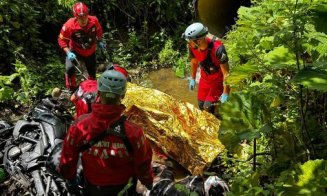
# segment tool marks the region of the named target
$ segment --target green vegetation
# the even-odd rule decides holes
[[[226,43],[231,62],[231,74],[228,79],[228,83],[233,87],[233,92],[229,103],[222,105],[220,112],[223,118],[220,136],[233,158],[244,160],[240,162],[234,160],[233,169],[227,169],[232,187],[232,195],[325,195],[327,186],[324,175],[326,164],[324,160],[314,160],[325,158],[327,154],[326,124],[327,120],[327,66],[326,46],[327,36],[324,32],[317,31],[316,12],[327,12],[327,5],[325,0],[308,1],[304,0],[281,1],[269,0],[253,1],[253,6],[249,8],[243,7],[238,10],[239,19],[234,27],[226,36]],[[250,164],[257,163],[257,167],[253,168]],[[253,159],[253,154],[258,155]],[[229,160],[225,156],[225,162]]]
[[[0,50],[4,52],[0,53],[0,103],[18,101],[18,103],[25,104],[34,97],[41,93],[48,93],[54,87],[63,87],[64,61],[64,55],[57,43],[57,37],[64,22],[72,16],[71,6],[77,1],[73,0],[65,1],[44,1],[40,2],[28,0],[23,2],[18,0],[12,1],[5,0],[0,2],[0,25],[4,28],[0,28]],[[186,8],[191,9],[191,3],[182,1],[171,3],[169,1],[155,0],[148,2],[141,0],[132,0],[127,3],[116,0],[107,2],[98,0],[95,1],[83,1],[89,6],[91,14],[98,17],[104,29],[104,38],[108,46],[108,51],[114,62],[129,68],[135,68],[139,67],[149,70],[160,67],[158,53],[168,51],[163,47],[167,43],[174,44],[176,55],[178,52],[176,47],[185,41],[180,39],[181,32],[187,24],[193,16]],[[107,57],[98,50],[99,61]],[[175,56],[169,61],[177,61],[179,57]]]

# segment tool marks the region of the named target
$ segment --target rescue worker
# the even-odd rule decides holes
[[[128,189],[128,195],[133,195],[136,191],[136,178],[150,190],[153,182],[153,174],[151,166],[152,156],[152,150],[145,136],[141,127],[127,120],[124,122],[125,134],[130,144],[126,145],[125,141],[122,138],[115,135],[107,135],[101,140],[86,150],[82,152],[81,158],[84,176],[86,180],[86,191],[87,195],[98,196],[107,195],[105,196],[117,195],[127,184],[132,177],[134,183],[132,187]],[[92,104],[92,112],[79,117],[69,129],[64,141],[60,160],[59,173],[71,182],[73,182],[76,176],[77,164],[79,157],[79,147],[88,142],[105,130],[111,125],[122,117],[125,107],[121,102],[125,95],[126,89],[126,77],[121,73],[115,70],[107,70],[102,74],[98,80],[98,101]],[[132,148],[132,153],[128,151],[128,146]]]
[[[190,56],[191,74],[189,84],[189,89],[194,91],[195,85],[195,81],[198,65],[201,69],[201,77],[199,83],[197,98],[198,100],[198,105],[201,110],[205,110],[211,113],[215,113],[215,107],[219,100],[222,104],[228,100],[229,90],[229,86],[225,85],[225,81],[229,73],[228,56],[224,46],[222,42],[214,37],[209,39],[208,35],[208,28],[201,23],[194,23],[188,26],[183,34],[184,39],[188,42],[189,56]]]
[[[79,117],[81,115],[91,112],[91,105],[96,101],[97,89],[97,81],[94,79],[89,79],[80,83],[78,88],[71,96],[71,101],[74,103],[75,107],[76,113],[74,117],[75,119]],[[107,67],[108,70],[115,70],[123,74],[126,78],[129,83],[131,80],[128,73],[126,69],[117,64],[114,64]]]
[[[104,48],[106,47],[105,43],[100,40],[102,40],[103,32],[102,28],[97,18],[89,15],[88,7],[82,2],[77,2],[72,8],[74,17],[69,19],[63,26],[61,30],[58,38],[58,42],[59,46],[63,49],[67,56],[65,64],[66,68],[65,73],[65,84],[67,89],[74,91],[77,87],[76,83],[75,68],[78,64],[77,60],[84,63],[86,67],[89,77],[95,79],[96,75],[96,56],[95,54],[97,46],[97,42],[99,42],[99,47]]]

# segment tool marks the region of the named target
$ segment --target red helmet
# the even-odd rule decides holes
[[[86,16],[90,13],[88,13],[88,8],[85,4],[81,2],[78,2],[74,4],[73,9],[73,13],[76,18]]]
[[[126,77],[127,81],[131,81],[131,80],[128,73],[126,69],[122,67],[118,64],[112,64],[108,66],[107,65],[107,70],[113,70],[117,71],[121,73]]]
[[[122,73],[127,79],[128,77],[128,73],[126,69],[117,64],[115,64],[113,65],[114,69],[115,70]]]

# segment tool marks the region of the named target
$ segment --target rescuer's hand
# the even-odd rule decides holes
[[[106,49],[106,43],[101,41],[99,43],[99,47],[102,49]]]
[[[190,79],[189,84],[189,88],[190,90],[194,90],[195,86],[195,80],[194,79]]]
[[[75,59],[76,59],[76,55],[72,52],[70,50],[67,54],[67,58],[71,61]]]
[[[222,102],[220,103],[225,103],[228,99],[228,94],[224,93],[220,96],[220,99],[218,99]]]

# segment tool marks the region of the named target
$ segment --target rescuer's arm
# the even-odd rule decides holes
[[[226,84],[226,80],[229,74],[229,68],[228,59],[229,61],[226,50],[224,46],[225,45],[221,45],[217,50],[216,52],[216,56],[220,62],[220,67],[223,74],[223,83],[224,87],[223,88],[223,92],[220,98],[220,101],[223,103],[227,101],[230,90],[230,86]]]

